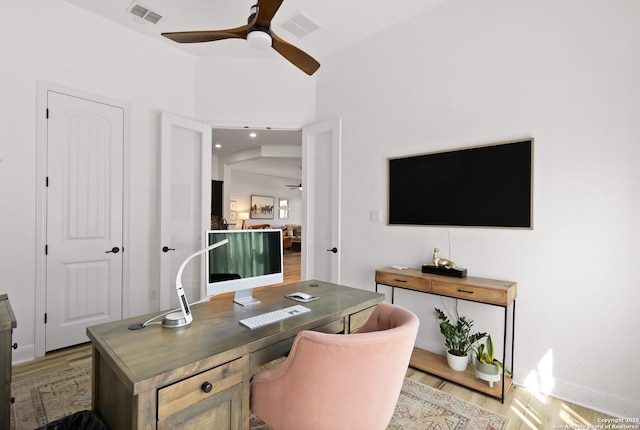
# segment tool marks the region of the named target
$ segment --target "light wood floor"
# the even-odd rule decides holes
[[[443,380],[413,368],[409,368],[406,377],[446,392],[452,395],[498,413],[509,418],[510,422],[509,430],[532,429],[554,429],[554,426],[579,426],[583,428],[598,424],[598,418],[613,418],[607,415],[548,396],[530,391],[522,387],[514,386],[508,394],[503,404],[498,400]],[[13,380],[17,382],[26,379],[44,376],[57,371],[91,362],[91,351],[89,343],[49,353],[44,357],[25,363],[18,364],[13,366]],[[286,253],[285,258],[285,283],[294,282],[300,280],[300,253]]]

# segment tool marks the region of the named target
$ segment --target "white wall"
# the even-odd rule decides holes
[[[2,208],[0,215],[0,292],[7,292],[19,322],[13,337],[20,347],[14,353],[14,361],[33,358],[35,337],[35,316],[35,264],[36,248],[36,114],[36,84],[38,80],[129,103],[131,108],[130,162],[129,243],[127,254],[130,258],[129,293],[125,298],[131,315],[150,312],[148,286],[158,284],[158,218],[159,112],[168,111],[188,116],[194,115],[194,90],[195,62],[193,57],[135,34],[121,27],[59,0],[3,0],[0,6],[0,34],[2,57],[0,77],[0,199]]]
[[[230,200],[235,200],[237,203],[238,212],[249,212],[251,195],[256,195],[274,197],[276,207],[280,198],[288,198],[290,207],[288,219],[280,219],[276,209],[273,219],[250,219],[245,222],[247,226],[259,224],[269,224],[273,227],[280,227],[287,224],[302,225],[301,204],[301,191],[297,189],[292,190],[285,185],[295,183],[290,179],[256,174],[232,170],[231,175]],[[241,221],[237,221],[235,228],[240,228],[242,223]]]
[[[0,5],[0,43],[2,54],[0,73],[0,221],[0,292],[8,294],[19,321],[14,336],[20,347],[14,353],[14,361],[33,358],[36,326],[35,303],[36,201],[36,82],[41,81],[128,103],[131,107],[130,188],[127,253],[130,259],[129,290],[124,299],[130,316],[157,310],[158,302],[149,300],[149,287],[158,284],[159,245],[159,120],[161,110],[189,117],[226,123],[261,123],[262,119],[274,124],[292,124],[298,127],[313,120],[316,81],[279,62],[254,62],[250,60],[199,60],[172,47],[152,40],[59,0],[3,0]]]
[[[639,232],[640,137],[640,26],[640,4],[636,1],[556,0],[449,0],[436,8],[324,61],[317,78],[317,118],[343,117],[343,284],[374,289],[374,269],[396,263],[416,267],[430,260],[435,246],[474,276],[517,281],[519,291],[517,303],[515,381],[594,408],[629,417],[640,416],[640,373],[636,363],[640,352],[638,315],[640,266]],[[535,137],[534,224],[533,231],[389,226],[369,221],[369,209],[381,209],[386,219],[387,157],[391,157],[530,137]],[[420,293],[401,293],[397,302],[414,310],[422,317],[418,345],[433,350],[442,350],[433,307],[445,304]],[[475,320],[478,329],[495,331],[500,319],[478,305],[460,304],[459,311]],[[429,190],[416,188],[415,199],[429,199]]]
[[[197,58],[196,88],[196,115],[217,125],[240,126],[270,126],[276,128],[290,128],[297,129],[314,121],[315,113],[315,76],[310,77],[281,58],[256,62],[245,59],[217,58]]]

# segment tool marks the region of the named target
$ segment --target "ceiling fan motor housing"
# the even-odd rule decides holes
[[[265,49],[272,46],[272,38],[269,30],[263,27],[255,26],[247,30],[247,41],[250,47],[257,49]]]

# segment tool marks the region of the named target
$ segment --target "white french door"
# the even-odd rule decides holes
[[[167,113],[162,113],[161,186],[160,278],[160,309],[178,308],[178,300],[175,288],[176,275],[180,265],[190,255],[203,247],[205,243],[205,233],[210,227],[211,173],[212,144],[211,139],[211,126],[191,119]],[[205,284],[204,261],[202,256],[191,261],[183,271],[182,282],[189,303],[202,298]]]
[[[303,190],[302,194],[304,231],[303,232],[301,276],[303,280],[316,279],[336,283],[340,283],[341,263],[340,247],[341,243],[340,221],[341,217],[341,119],[335,119],[308,126],[303,128]]]
[[[85,331],[88,326],[121,319],[122,313],[123,267],[123,180],[124,114],[123,108],[49,90],[47,96],[48,119],[47,133],[46,244],[46,306],[45,351],[52,350],[88,341]]]

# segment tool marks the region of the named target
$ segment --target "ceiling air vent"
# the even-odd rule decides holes
[[[133,2],[128,10],[131,14],[139,18],[141,18],[151,23],[155,24],[163,17],[157,13],[152,11],[146,7],[138,3]]]
[[[321,26],[302,11],[298,11],[292,16],[280,23],[280,27],[281,26],[290,32],[297,36],[301,38],[321,28]]]

